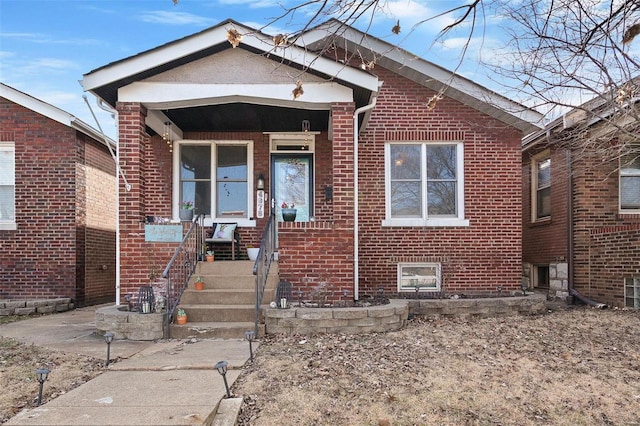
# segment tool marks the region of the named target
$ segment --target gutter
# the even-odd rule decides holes
[[[354,161],[354,298],[353,296],[354,301],[359,300],[359,218],[358,213],[359,209],[358,172],[358,147],[359,135],[358,126],[359,120],[358,116],[362,113],[373,109],[377,102],[378,93],[376,92],[370,104],[361,107],[355,110],[353,124],[353,139]],[[383,82],[378,82],[378,92],[380,89]]]

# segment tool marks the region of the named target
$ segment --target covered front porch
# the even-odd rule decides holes
[[[239,47],[232,46],[227,39],[229,29],[240,27],[236,22],[226,22],[201,33],[100,68],[86,75],[82,84],[116,111],[118,122],[120,180],[119,195],[119,281],[117,287],[117,304],[124,303],[124,295],[133,293],[156,278],[170,260],[179,244],[175,241],[150,241],[145,229],[148,224],[179,223],[181,207],[185,201],[193,203],[194,217],[203,217],[203,228],[212,238],[219,223],[234,226],[242,259],[248,246],[259,246],[270,215],[275,215],[277,256],[280,280],[292,283],[296,292],[308,293],[323,288],[331,300],[353,300],[357,295],[354,225],[357,206],[354,201],[357,134],[367,117],[366,111],[377,95],[378,79],[367,72],[321,57],[311,57],[295,45],[275,50],[269,38],[258,33],[244,38]],[[282,209],[294,205],[298,212],[294,222],[283,221]],[[220,245],[220,256],[228,250]]]

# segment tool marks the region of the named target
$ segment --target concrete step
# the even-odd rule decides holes
[[[232,276],[241,275],[253,275],[253,270],[254,262],[247,260],[238,260],[234,261],[225,261],[203,262],[197,262],[195,275],[228,275]],[[278,274],[277,262],[271,262],[271,273]]]
[[[256,297],[254,288],[246,289],[209,289],[199,290],[199,291],[188,288],[184,292],[180,301],[182,305],[197,305],[195,304],[211,305],[215,304],[220,305],[246,305],[255,304]]]
[[[220,276],[206,275],[200,274],[202,275],[192,275],[189,282],[188,288],[194,289],[194,284],[197,277],[201,277],[204,283],[205,289],[230,289],[251,290],[255,291],[255,276]]]
[[[179,307],[185,310],[189,322],[253,322],[255,315],[255,305],[248,304],[236,305],[204,304],[184,304],[180,303]]]
[[[184,325],[171,324],[171,337],[178,339],[194,338],[209,339],[245,339],[245,331],[254,331],[254,321],[249,322],[189,322]],[[264,336],[264,324],[258,324],[258,336]]]

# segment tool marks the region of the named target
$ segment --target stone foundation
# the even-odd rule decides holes
[[[70,298],[57,298],[53,299],[14,300],[0,300],[0,316],[20,315],[45,314],[60,312],[71,310],[75,307]]]
[[[138,312],[128,312],[126,306],[113,306],[99,308],[95,314],[95,321],[98,335],[103,335],[107,332],[114,333],[114,339],[123,340],[123,339],[149,341],[161,339],[163,338],[164,313],[156,313],[142,314]]]

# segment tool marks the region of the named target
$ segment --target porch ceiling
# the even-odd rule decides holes
[[[313,131],[324,131],[328,129],[329,111],[325,110],[313,110],[289,108],[243,103],[242,102],[226,104],[174,109],[162,111],[168,118],[184,132],[210,131],[214,132],[225,131],[290,132],[302,130],[302,120],[309,120]],[[148,129],[152,135],[152,130]]]

